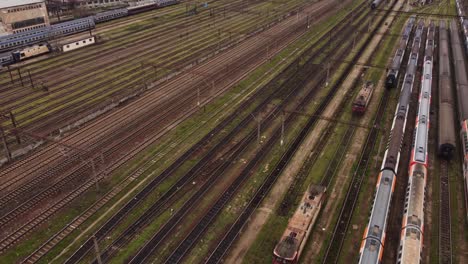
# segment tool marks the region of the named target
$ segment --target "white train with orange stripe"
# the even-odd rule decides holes
[[[421,44],[421,37],[424,27],[424,22],[420,20],[416,30],[406,72],[403,83],[390,134],[390,138],[388,142],[380,173],[377,181],[374,201],[368,225],[365,230],[360,248],[359,263],[368,264],[381,263],[383,254],[388,216],[393,192],[394,192],[401,148],[405,131],[409,106],[410,98],[413,87],[418,59],[418,55]]]
[[[432,82],[433,60],[435,29],[434,23],[431,21],[427,35],[420,95],[418,113],[416,119],[413,144],[409,170],[409,177],[404,208],[397,263],[410,263],[419,264],[421,261],[421,255],[423,246],[424,224],[424,210],[428,160],[428,136],[430,125],[430,110]]]

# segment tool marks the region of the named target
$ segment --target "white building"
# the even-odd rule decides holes
[[[45,3],[44,0],[0,0],[0,35],[21,32],[44,27],[50,24]]]

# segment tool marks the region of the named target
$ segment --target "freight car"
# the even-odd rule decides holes
[[[454,109],[454,105],[455,101],[453,96],[452,77],[450,65],[449,52],[448,33],[445,22],[441,20],[439,27],[439,106],[438,137],[438,155],[448,160],[452,158],[455,151],[456,141]]]
[[[467,68],[465,62],[465,58],[463,54],[462,42],[460,40],[458,27],[456,21],[452,20],[450,31],[452,50],[453,63],[455,72],[456,86],[459,116],[460,120],[460,133],[462,145],[463,172],[465,185],[465,199],[467,199],[468,181],[468,138],[467,134],[468,112],[468,83]],[[466,213],[468,219],[468,210]],[[468,203],[467,200],[464,201],[468,204]]]
[[[409,169],[409,177],[404,207],[401,233],[397,264],[419,264],[421,261],[421,255],[423,246],[424,224],[424,213],[425,193],[427,176],[428,156],[428,136],[430,124],[429,120],[431,97],[432,82],[433,58],[435,26],[431,21],[427,34],[427,36],[420,93],[418,113],[416,119]]]
[[[325,187],[321,186],[312,185],[304,195],[298,208],[290,220],[286,229],[281,239],[274,249],[273,256],[273,264],[290,264],[297,263],[299,259],[318,214],[320,210],[326,189]]]
[[[374,89],[374,84],[371,82],[366,82],[362,87],[359,92],[354,101],[352,107],[352,111],[355,113],[359,114],[363,114],[365,111],[372,97]]]
[[[398,167],[401,147],[405,131],[409,106],[410,97],[413,87],[421,41],[421,37],[424,27],[424,22],[420,20],[416,30],[406,72],[394,118],[387,147],[382,164],[381,171],[377,179],[376,190],[369,222],[364,232],[359,254],[359,263],[372,264],[381,263],[386,235],[386,230],[389,210],[398,172]]]
[[[390,68],[387,74],[385,85],[387,89],[393,88],[397,85],[398,81],[400,66],[406,51],[407,46],[409,39],[409,35],[411,34],[415,19],[415,16],[411,16],[403,31],[402,37],[398,45],[398,48],[395,54]]]

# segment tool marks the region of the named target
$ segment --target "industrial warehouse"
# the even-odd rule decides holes
[[[464,0],[392,0],[282,0],[0,0],[0,263],[193,263],[266,264],[327,263],[393,264],[468,263],[468,2]]]

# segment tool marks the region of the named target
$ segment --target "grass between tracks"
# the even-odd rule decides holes
[[[259,87],[270,80],[279,70],[271,71],[272,67],[277,67],[277,64],[281,64],[279,68],[283,68],[295,57],[288,57],[294,49],[289,48],[276,57],[269,63],[264,65],[254,72],[246,79],[229,92],[206,107],[206,113],[199,113],[192,118],[184,122],[162,140],[141,154],[135,159],[124,166],[107,182],[101,185],[101,193],[110,189],[110,186],[115,184],[121,180],[132,171],[139,167],[147,160],[155,159],[159,159],[155,165],[133,183],[126,188],[105,207],[100,212],[108,210],[112,204],[113,204],[145,177],[150,178],[157,174],[175,160],[176,156],[181,154],[218,123],[221,118],[229,113],[234,109],[233,107],[241,98],[249,92]],[[0,256],[0,260],[8,263],[15,262],[18,258],[23,257],[29,254],[49,237],[55,233],[78,214],[81,209],[86,208],[95,201],[94,195],[94,191],[89,191],[85,197],[79,201],[74,202],[70,208],[54,217],[49,223],[49,225],[29,236],[29,240],[19,244]],[[49,255],[42,259],[42,263],[50,263],[55,256],[71,243],[76,236],[84,231],[85,227],[95,220],[97,220],[97,216],[94,216],[56,247]],[[69,252],[54,262],[60,263],[72,252]],[[168,186],[163,186],[156,191],[162,192]],[[173,150],[173,153],[168,154],[167,148]],[[174,141],[184,141],[182,142],[174,145]],[[105,218],[98,222],[102,223],[107,219]],[[209,120],[214,119],[215,121],[207,122],[207,118]],[[76,245],[71,247],[76,250]],[[128,200],[130,198],[125,198],[124,202]],[[84,239],[80,239],[78,245]],[[111,212],[115,212],[114,208]]]
[[[140,88],[142,83],[147,81],[153,78],[154,73],[145,69],[141,70],[141,63],[137,61],[136,61],[113,67],[111,71],[103,69],[80,76],[82,80],[98,78],[96,81],[92,82],[76,84],[76,79],[70,79],[55,87],[54,90],[64,88],[68,86],[74,87],[80,85],[79,89],[68,88],[51,96],[36,99],[33,103],[20,106],[15,108],[14,112],[18,120],[24,120],[20,123],[24,125],[62,109],[67,109],[73,105],[77,101],[87,100],[86,104],[102,100],[119,91],[128,91],[126,87]],[[159,61],[171,64],[185,60],[194,53],[199,51],[217,39],[212,32],[207,31],[192,38],[187,42],[183,42],[174,47],[171,47],[171,52],[177,50],[178,52],[168,58],[164,58],[166,54],[161,54],[145,61],[147,63],[155,63]],[[223,26],[236,28],[242,31],[250,27],[253,20],[240,21],[227,23]],[[30,96],[25,96],[20,101],[31,100]],[[159,70],[159,74],[167,73],[167,70]],[[50,107],[59,102],[64,102],[58,106]],[[225,37],[219,41],[226,41],[229,37]],[[110,84],[113,88],[107,89]],[[36,98],[35,93],[31,97]],[[30,106],[34,106],[33,110]],[[15,105],[19,103],[18,100]]]
[[[274,216],[276,217],[270,217],[266,224],[263,226],[262,230],[254,244],[246,256],[244,263],[266,263],[271,260],[271,253],[273,248],[279,239],[287,224],[289,219],[282,217]],[[373,63],[379,65],[386,65],[389,56],[392,49],[387,48],[394,46],[398,38],[396,37],[386,38],[380,45],[381,49],[373,57],[375,58]],[[324,151],[322,158],[317,163],[311,171],[315,175],[310,182],[317,182],[317,180],[323,173],[323,169],[330,162],[326,157],[335,151],[333,146]],[[365,80],[371,80],[376,84],[385,71],[378,69],[370,69],[366,74]],[[372,184],[367,184],[368,176],[377,170],[368,170],[368,175],[364,178],[363,187],[364,192],[372,194],[374,189]],[[324,245],[315,260],[318,261],[322,258],[330,239],[331,231],[326,231],[326,237]],[[366,222],[368,214],[360,214],[361,217],[353,216],[351,227],[356,224]],[[362,212],[360,206],[368,195],[360,195],[356,209],[357,212]],[[392,31],[399,32],[405,21],[401,19],[402,21],[396,23]],[[331,218],[332,223],[336,222],[340,211],[337,209]],[[379,154],[377,149],[374,149],[372,156],[378,156],[386,150],[381,149]],[[337,126],[336,135],[340,135],[345,127]],[[345,242],[343,252],[349,251],[346,247],[355,246]],[[323,232],[317,224],[312,232]],[[381,141],[382,135],[378,134],[377,145]],[[357,233],[360,238],[362,232],[358,232],[349,228],[352,232]],[[270,237],[273,230],[280,230],[274,233],[274,238]],[[387,123],[391,121],[391,116],[382,118],[387,119]],[[377,100],[378,96],[374,95],[374,100]],[[356,168],[356,165],[353,165],[353,172]],[[343,200],[339,200],[339,204],[342,204]],[[350,259],[345,259],[341,259],[342,262]],[[303,185],[304,190],[307,185]],[[389,109],[393,108],[390,105]],[[330,186],[333,186],[333,181]]]
[[[269,217],[268,221],[262,228],[262,230],[251,248],[244,259],[244,263],[265,263],[271,261],[271,253],[273,248],[279,239],[286,226],[289,219],[285,217],[279,217],[275,215],[274,217]],[[300,186],[302,192],[304,192],[310,183],[318,183],[332,158],[336,150],[336,144],[329,144],[329,147],[322,153],[320,158],[311,170],[309,176]],[[346,126],[338,125],[335,129],[334,133],[329,142],[338,142],[345,132]],[[349,111],[345,111],[341,118],[345,120],[350,119],[350,110]],[[333,219],[337,219],[339,211],[334,215]],[[294,206],[291,210],[290,215],[295,208]],[[347,109],[350,109],[350,105],[348,104]],[[272,232],[274,232],[274,236],[272,237]],[[334,181],[330,184],[334,185]],[[359,45],[364,43],[357,43]],[[296,198],[300,200],[300,197]]]
[[[466,224],[464,214],[466,212],[464,206],[464,181],[462,171],[460,155],[456,152],[455,157],[449,165],[449,174],[450,196],[451,239],[452,245],[452,263],[461,263],[464,261],[460,261],[460,256],[467,252],[464,252],[466,241],[467,235]],[[459,143],[458,146],[462,146]]]
[[[459,247],[458,241],[466,244],[463,240],[467,241],[468,232],[466,231],[465,224],[461,224],[458,222],[459,206],[464,207],[458,203],[464,199],[458,200],[458,195],[463,195],[464,191],[460,186],[463,186],[460,181],[460,177],[464,177],[460,173],[460,164],[461,162],[457,154],[456,156],[449,164],[449,175],[450,192],[452,231],[452,254],[454,264],[459,262],[459,254],[462,254],[463,247]],[[432,179],[432,192],[431,201],[432,203],[430,225],[431,223],[430,234],[430,245],[425,245],[425,247],[428,251],[429,259],[429,263],[439,263],[439,235],[440,213],[440,164],[437,155],[433,167],[434,168],[430,171]],[[418,9],[418,11],[437,14],[457,15],[456,4],[455,0],[443,0],[438,2]],[[432,148],[432,151],[437,151],[437,148]]]
[[[206,254],[207,246],[213,240],[216,235],[213,234],[218,234],[231,222],[238,216],[239,204],[244,205],[250,198],[250,196],[238,195],[236,199],[230,203],[220,215],[221,219],[217,219],[216,223],[208,232],[206,236],[202,239],[203,245],[197,247],[199,254],[195,254],[188,257],[190,262],[196,262],[200,260],[199,258]],[[157,261],[163,259],[169,255],[170,249],[176,247],[176,241],[173,240],[165,244],[165,247],[158,251]],[[246,193],[251,195],[261,182],[261,176],[255,176],[255,179],[251,179],[243,186],[249,186],[249,190],[241,192],[244,194]],[[203,212],[206,207],[210,205],[210,202],[215,198],[207,196],[197,209],[197,212]],[[175,233],[171,234],[171,238],[180,238],[185,233],[190,230],[190,226],[183,226],[181,230],[179,230]],[[185,221],[191,223],[191,219],[196,220],[196,214],[191,214]],[[268,164],[262,165],[259,167],[265,168],[262,173],[266,175],[269,162]],[[298,129],[290,131],[293,134],[298,132]],[[307,121],[303,118],[303,122]],[[216,229],[213,232],[212,228]],[[275,155],[280,154],[276,152]],[[279,156],[275,157],[279,159]]]
[[[204,256],[206,255],[208,250],[217,239],[219,235],[223,233],[227,226],[235,220],[245,204],[249,201],[255,190],[259,187],[263,180],[268,174],[270,172],[269,168],[270,164],[274,164],[280,157],[282,147],[276,146],[271,155],[267,158],[268,162],[263,163],[258,166],[261,170],[260,174],[255,175],[248,180],[248,182],[244,183],[241,191],[236,196],[225,208],[216,220],[216,223],[209,227],[207,233],[203,236],[201,245],[197,245],[196,249],[187,257],[187,261],[195,263],[201,261]],[[172,241],[165,246],[165,248],[158,251],[158,255],[156,260],[161,260],[168,256],[170,251],[176,246],[176,241]],[[286,138],[292,140],[292,136],[299,132],[299,127],[293,126],[297,129],[290,130]],[[205,208],[212,203],[212,199],[207,198],[202,204],[200,208]],[[309,39],[304,43],[303,41],[298,44],[308,46],[314,42]],[[172,234],[173,238],[178,238],[185,232],[181,231],[176,234]],[[272,135],[267,132],[263,132],[263,138],[268,138]],[[322,91],[318,97],[323,97],[325,91]],[[190,216],[196,221],[196,214]],[[306,122],[307,118],[302,118],[302,122]],[[199,210],[197,206],[197,212],[203,212],[204,210]],[[189,218],[186,222],[191,222]],[[319,100],[315,100],[317,103]]]
[[[430,247],[425,246],[429,251],[429,263],[434,264],[439,263],[439,234],[440,212],[440,162],[436,155],[432,168],[429,172],[432,179],[432,193],[431,197],[432,207],[431,220]],[[435,139],[435,147],[432,148],[433,151],[437,151],[437,142]],[[430,127],[437,128],[438,124]],[[435,137],[436,132],[432,133]]]
[[[78,95],[74,94],[63,95],[64,91],[57,92],[52,96],[38,99],[24,107],[15,108],[13,113],[17,114],[17,118],[23,126],[40,118],[56,112],[61,109],[70,106],[70,102],[61,103],[60,105],[54,105],[60,102],[64,102],[64,100],[73,98],[73,102],[82,101],[88,98],[92,98],[92,100],[86,100],[86,104],[92,103],[96,101],[100,101],[112,95],[121,96],[117,92],[128,91],[128,87],[135,86],[140,86],[141,82],[146,81],[152,78],[152,73],[141,67],[138,63],[129,63],[119,67],[113,67],[111,71],[101,72],[93,72],[92,77],[100,76],[103,79],[93,83],[86,83],[81,82],[73,85],[74,88],[67,88],[67,90],[74,89],[79,85],[79,89],[75,89],[81,92],[88,91],[90,92]],[[190,46],[177,44],[167,48],[168,52],[178,48],[179,53],[175,54],[168,58],[165,58],[163,62],[160,57],[147,57],[145,62],[160,64],[164,62],[171,64],[185,60],[191,52],[199,51],[210,45],[227,42],[231,38],[229,34],[225,34],[219,35],[217,28],[222,28],[223,31],[246,32],[251,28],[256,28],[258,22],[264,23],[274,20],[275,16],[264,17],[253,19],[251,15],[247,15],[246,19],[243,14],[229,19],[223,19],[216,23],[216,27],[210,27],[206,30],[202,30],[190,36]],[[63,81],[60,85],[48,88],[52,91],[71,83]],[[285,7],[289,9],[299,2],[295,0],[289,2]],[[85,76],[79,76],[83,82],[90,77],[89,74]],[[235,33],[232,38],[242,37],[242,33]],[[20,100],[25,100],[34,95],[25,96]],[[265,3],[260,3],[255,7],[261,7]],[[27,109],[31,106],[35,106],[35,109]],[[201,16],[208,16],[205,11]],[[127,72],[126,76],[122,77],[124,72]],[[128,37],[129,40],[131,44],[131,37]],[[76,54],[83,55],[81,52]]]
[[[368,197],[373,197],[375,190],[375,181],[379,172],[381,158],[372,161],[363,180],[361,189],[351,221],[349,229],[344,241],[340,262],[345,262],[350,259],[349,253],[356,257],[359,251],[360,241],[369,217],[370,209],[372,205]],[[407,20],[405,17],[398,17],[393,23],[389,33],[394,36],[388,36],[381,42],[379,50],[373,57],[373,64],[384,67],[389,64],[389,58],[391,59],[393,55],[400,37],[394,35],[399,35]],[[383,127],[387,127],[392,122],[393,112],[397,101],[397,89],[394,89],[389,93],[390,101],[387,106],[387,110],[382,118],[383,122]],[[376,142],[376,147],[372,152],[371,157],[382,157],[385,151],[385,144],[388,135],[384,133],[379,132]],[[372,68],[366,72],[366,78],[376,83],[383,81],[382,77],[385,73],[384,69]]]

